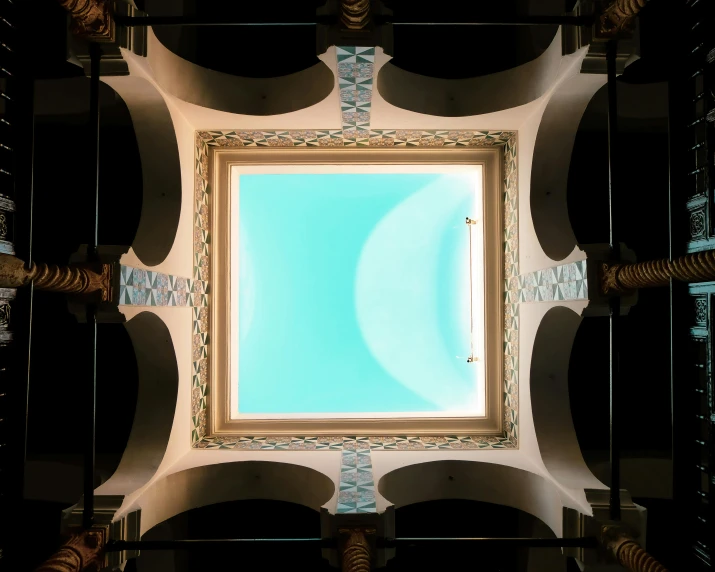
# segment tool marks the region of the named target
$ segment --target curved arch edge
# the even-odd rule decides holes
[[[376,77],[376,87],[381,97],[390,104],[396,107],[421,114],[445,117],[461,117],[492,113],[524,105],[539,98],[552,86],[558,75],[562,54],[560,28],[548,48],[538,57],[531,61],[511,69],[481,77],[453,80],[434,78],[406,71],[388,62],[381,67]]]
[[[322,61],[302,71],[276,78],[251,78],[235,76],[201,67],[178,56],[165,47],[150,28],[148,34],[148,60],[153,70],[157,83],[170,94],[183,101],[214,110],[243,115],[265,116],[285,114],[313,106],[328,97],[335,87],[335,77],[330,68]]]
[[[120,95],[128,107],[133,123],[142,165],[143,194],[141,215],[137,232],[132,247],[133,252],[144,265],[152,267],[161,264],[170,254],[178,231],[182,202],[182,181],[179,149],[173,119],[163,96],[150,81],[137,75],[122,76],[106,76],[101,79]]]

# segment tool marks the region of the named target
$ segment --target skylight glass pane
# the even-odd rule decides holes
[[[238,256],[239,263],[238,308],[238,414],[357,414],[416,413],[424,415],[483,410],[484,397],[483,380],[477,379],[479,368],[466,360],[470,353],[470,239],[465,217],[479,217],[478,171],[444,174],[241,174],[239,179]]]

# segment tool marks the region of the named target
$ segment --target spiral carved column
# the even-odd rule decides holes
[[[73,22],[71,30],[73,34],[88,41],[101,42],[115,42],[115,24],[111,10],[111,2],[107,0],[59,0],[61,6],[71,14]]]
[[[615,558],[621,566],[632,572],[668,572],[668,570],[643,549],[629,534],[617,525],[609,525],[602,528],[602,543],[611,556]]]
[[[600,22],[599,33],[604,36],[612,36],[622,31],[632,31],[634,20],[642,8],[647,4],[648,0],[614,0],[603,12],[600,17]]]
[[[601,275],[601,289],[604,294],[618,294],[641,288],[667,286],[671,279],[686,282],[701,282],[715,280],[715,251],[705,251],[686,255],[672,261],[665,259],[635,263],[603,263]]]
[[[365,27],[369,21],[370,4],[370,0],[341,0],[341,21],[348,29],[355,30],[359,30]]]
[[[371,548],[366,536],[375,533],[375,529],[355,528],[348,529],[340,529],[339,532],[342,539],[342,568],[343,572],[369,572],[371,568]]]
[[[96,296],[102,303],[112,300],[112,286],[113,264],[79,265],[60,266],[41,263],[33,263],[32,267],[28,269],[23,261],[11,255],[0,254],[0,287],[9,288],[15,288],[28,285],[33,282],[36,289],[83,296],[88,295]]]
[[[95,572],[104,568],[104,549],[107,539],[108,527],[95,527],[88,530],[75,529],[59,550],[38,567],[34,572]]]

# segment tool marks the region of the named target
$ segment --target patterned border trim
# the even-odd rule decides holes
[[[120,288],[119,305],[150,306],[176,306],[183,307],[208,305],[202,298],[206,294],[199,293],[193,294],[194,285],[191,279],[166,274],[122,265],[120,269]]]
[[[210,238],[209,232],[210,228],[209,213],[210,187],[208,183],[208,145],[197,135],[195,139],[195,184],[194,207],[192,296],[194,300],[192,318],[192,338],[191,441],[194,445],[207,433],[209,381],[208,355],[209,351],[209,314]]]
[[[343,145],[348,146],[370,146],[370,121],[374,66],[375,48],[357,47],[336,47],[338,79],[340,99]]]
[[[508,437],[476,436],[384,436],[362,437],[337,436],[313,437],[236,437],[230,436],[220,437],[204,436],[195,446],[196,448],[238,450],[329,450],[333,451],[354,450],[376,450],[380,451],[397,450],[439,450],[512,449],[516,447]]]
[[[504,381],[504,437],[396,437],[384,438],[400,440],[383,446],[382,450],[514,448],[518,446],[518,402],[519,292],[517,142],[516,132],[502,131],[439,131],[371,130],[370,145],[411,147],[461,146],[469,147],[504,146],[504,274],[505,278]],[[343,146],[345,142],[343,131],[205,131],[196,133],[196,179],[194,253],[195,258],[194,279],[201,282],[202,292],[206,294],[209,265],[208,202],[210,194],[208,183],[208,147],[242,147]],[[194,317],[192,405],[192,444],[198,448],[281,450],[300,449],[311,450],[332,449],[332,446],[318,446],[317,438],[293,437],[284,441],[255,437],[206,437],[209,382],[208,375],[208,318],[199,324]],[[445,439],[444,443],[432,446],[438,439]],[[370,443],[377,442],[376,438],[370,438]]]
[[[503,201],[504,219],[504,301],[504,427],[505,435],[515,447],[518,446],[518,387],[519,365],[518,361],[519,351],[519,309],[518,288],[519,266],[518,217],[517,134],[512,134],[506,143],[504,151],[504,197]]]
[[[585,260],[540,270],[519,276],[519,302],[558,301],[588,299],[588,285]]]
[[[350,131],[332,130],[266,131],[199,131],[198,136],[202,142],[209,146],[224,147],[318,147],[353,146],[354,141],[348,137]],[[390,147],[483,147],[506,145],[515,133],[508,131],[460,131],[438,130],[369,130],[369,146]],[[365,146],[365,141],[361,138],[359,146]]]

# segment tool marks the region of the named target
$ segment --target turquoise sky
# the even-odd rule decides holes
[[[330,174],[240,175],[239,413],[350,413],[458,411],[473,408],[476,397],[475,367],[465,362],[469,352],[469,243],[465,216],[474,216],[474,174]]]

